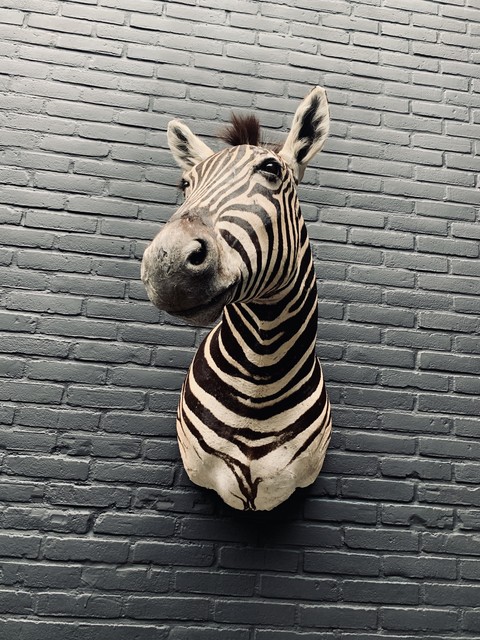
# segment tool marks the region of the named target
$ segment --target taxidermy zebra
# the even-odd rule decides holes
[[[294,116],[292,127],[283,146],[275,151],[259,142],[259,124],[255,117],[233,117],[232,124],[222,138],[232,146],[215,153],[180,121],[174,120],[168,125],[168,142],[175,159],[184,172],[180,185],[185,195],[184,202],[146,249],[142,263],[142,278],[151,301],[158,307],[195,325],[206,325],[223,316],[199,347],[185,380],[178,408],[177,427],[178,441],[185,469],[193,482],[214,490],[232,507],[245,510],[270,510],[288,498],[296,488],[311,485],[321,469],[330,437],[331,425],[330,407],[320,365],[315,353],[317,325],[317,286],[309,241],[299,205],[296,188],[310,159],[323,147],[329,131],[329,113],[325,91],[317,86],[303,99]]]

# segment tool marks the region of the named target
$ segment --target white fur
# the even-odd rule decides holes
[[[182,169],[187,170],[191,168],[214,153],[213,151],[180,120],[173,120],[168,123],[167,136],[169,146],[176,161]]]

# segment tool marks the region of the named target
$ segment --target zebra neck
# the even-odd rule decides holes
[[[223,353],[225,359],[234,364],[237,375],[240,370],[245,378],[272,380],[285,377],[286,372],[295,370],[297,366],[313,366],[317,329],[317,293],[314,269],[310,258],[307,269],[299,267],[297,277],[293,279],[289,287],[284,289],[281,293],[277,292],[269,298],[242,303],[235,303],[227,306],[217,334],[218,346]]]

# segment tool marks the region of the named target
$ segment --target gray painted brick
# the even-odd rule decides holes
[[[192,545],[185,546],[184,544],[151,542],[138,542],[134,545],[133,552],[133,558],[135,562],[162,565],[179,565],[199,567],[212,565],[214,554],[213,545],[210,544]]]
[[[145,537],[165,537],[173,534],[175,526],[175,517],[164,515],[142,515],[136,514],[132,515],[109,513],[99,515],[93,528],[94,532],[115,535],[129,535]]]
[[[94,507],[114,507],[123,508],[129,506],[130,500],[130,490],[124,487],[118,487],[114,488],[101,486],[84,486],[71,484],[50,483],[47,493],[48,500],[53,504],[73,506]]]
[[[54,637],[70,640],[209,640],[226,636],[240,639],[367,640],[380,632],[397,639],[472,638],[478,629],[478,445],[478,195],[476,184],[480,102],[478,0],[411,0],[297,1],[208,0],[134,1],[0,0],[1,109],[0,162],[1,193],[0,392],[0,447],[3,555],[0,636],[32,640]],[[165,128],[170,118],[181,117],[217,149],[214,137],[232,111],[256,108],[269,139],[283,139],[297,102],[314,83],[327,87],[331,110],[331,133],[324,152],[307,172],[299,194],[310,227],[320,294],[318,348],[333,406],[334,424],[332,443],[320,478],[271,514],[231,514],[210,492],[191,485],[181,465],[174,431],[178,391],[196,348],[206,333],[159,313],[148,301],[139,275],[142,251],[179,202],[175,186],[180,174],[167,147]]]
[[[68,459],[63,457],[16,455],[8,455],[5,461],[5,469],[13,474],[17,474],[21,476],[38,477],[51,477],[61,479],[72,479],[85,480],[88,474],[89,468],[88,462]]]
[[[44,555],[46,559],[53,560],[84,561],[107,563],[124,563],[128,555],[128,543],[121,541],[114,541],[102,538],[63,538],[47,536],[44,543]]]
[[[407,609],[398,609],[392,608],[383,610],[382,619],[382,624],[385,629],[392,630],[401,630],[435,632],[443,632],[456,630],[458,625],[458,613],[453,610],[429,609],[421,609],[417,610]]]
[[[346,600],[352,602],[379,603],[386,603],[416,604],[420,601],[419,585],[402,582],[390,582],[382,580],[360,582],[356,580],[345,580],[343,586],[343,595]]]
[[[420,578],[447,579],[454,580],[457,576],[457,568],[455,559],[443,557],[423,557],[400,555],[391,555],[384,558],[384,566],[385,574],[395,576],[403,577]]]
[[[301,624],[307,627],[322,628],[326,629],[338,627],[341,624],[344,629],[374,629],[377,625],[377,613],[376,609],[371,607],[333,606],[328,607],[320,605],[299,605],[299,612]]]
[[[121,567],[117,568],[107,567],[85,567],[82,572],[82,580],[92,588],[110,590],[131,591],[135,590],[142,591],[148,591],[158,593],[168,591],[168,572],[156,570],[151,571],[143,568],[125,568]]]

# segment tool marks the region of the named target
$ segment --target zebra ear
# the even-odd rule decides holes
[[[302,179],[306,166],[316,153],[320,151],[326,140],[329,130],[329,109],[325,90],[318,85],[307,95],[298,107],[293,119],[291,130],[279,154],[292,169],[298,182]]]
[[[200,140],[184,123],[179,120],[173,120],[168,123],[167,135],[168,143],[172,153],[176,161],[182,169],[187,170],[214,153],[207,145]]]

